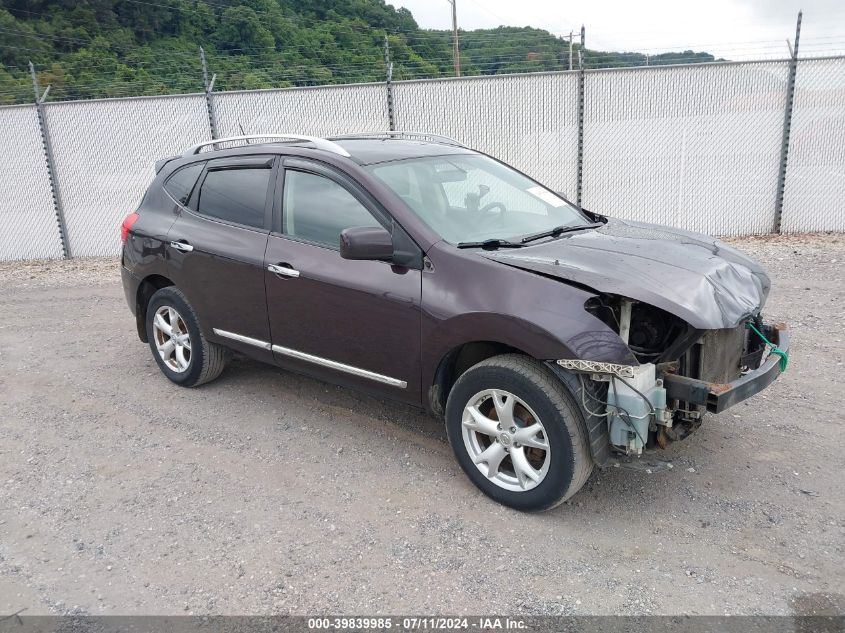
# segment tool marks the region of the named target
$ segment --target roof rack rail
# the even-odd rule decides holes
[[[373,132],[360,132],[338,135],[334,135],[328,138],[337,140],[350,139],[362,139],[395,138],[430,140],[442,144],[464,148],[468,147],[456,139],[444,135],[433,133],[409,131],[375,131]]]
[[[216,139],[194,145],[185,150],[183,157],[199,154],[204,147],[211,146],[215,146],[219,144],[238,141],[245,141],[248,145],[250,140],[255,139],[271,139],[275,142],[311,142],[316,148],[324,150],[346,157],[350,157],[349,153],[339,145],[323,138],[296,134],[250,134]]]

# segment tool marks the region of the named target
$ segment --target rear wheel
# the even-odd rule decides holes
[[[473,482],[487,495],[499,502],[517,509],[531,511],[549,509],[574,495],[588,479],[593,469],[582,412],[565,384],[540,362],[521,355],[503,355],[483,361],[461,375],[449,395],[446,411],[447,432],[458,462]]]
[[[146,318],[147,337],[155,360],[166,377],[176,384],[189,387],[197,386],[216,379],[224,369],[227,358],[227,350],[222,347],[207,341],[200,330],[198,319],[184,294],[174,287],[167,287],[159,290],[152,296],[147,307]]]

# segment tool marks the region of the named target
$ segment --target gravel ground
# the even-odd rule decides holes
[[[572,501],[546,514],[524,515],[490,502],[470,484],[454,461],[441,424],[421,412],[245,360],[235,360],[218,381],[196,390],[183,390],[166,381],[137,335],[123,296],[115,260],[0,263],[0,612],[122,614],[500,613],[505,614],[779,614],[845,612],[845,460],[842,404],[845,244],[843,235],[731,240],[767,266],[774,281],[767,317],[790,322],[794,330],[791,368],[771,389],[722,415],[709,418],[698,433],[660,455],[672,468],[647,455],[637,469],[613,468],[596,474]]]

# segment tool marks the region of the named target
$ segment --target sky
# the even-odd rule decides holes
[[[654,53],[692,49],[709,52],[728,59],[758,59],[781,58],[789,55],[786,40],[794,41],[796,19],[799,9],[804,9],[799,54],[803,56],[819,56],[845,53],[845,0],[656,0],[634,2],[627,0],[598,0],[566,3],[560,0],[456,0],[459,27],[463,29],[489,28],[501,25],[539,27],[567,37],[572,29],[578,37],[581,24],[585,25],[587,46],[592,49]],[[451,29],[451,8],[449,0],[387,0],[391,4],[408,8],[422,28]]]

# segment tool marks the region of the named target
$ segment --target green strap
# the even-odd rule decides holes
[[[779,364],[781,372],[785,372],[788,365],[788,354],[775,345],[766,338],[750,321],[747,326],[755,332],[770,349],[771,353],[779,356],[780,358]]]

